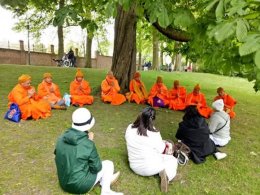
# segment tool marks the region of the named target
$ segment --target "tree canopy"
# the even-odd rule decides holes
[[[193,59],[204,65],[204,70],[210,72],[233,76],[242,76],[248,78],[249,81],[254,81],[254,88],[257,92],[260,88],[260,0],[178,0],[174,1],[170,0],[156,0],[152,1],[146,0],[138,0],[134,1],[126,0],[117,1],[127,10],[133,3],[136,5],[136,14],[140,17],[144,17],[162,33],[171,39],[183,42],[189,42],[185,49],[188,55],[193,56]]]

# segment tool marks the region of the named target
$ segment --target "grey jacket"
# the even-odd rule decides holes
[[[222,111],[215,111],[212,115],[209,120],[209,127],[211,135],[219,139],[230,139],[230,117],[226,112]],[[219,129],[221,130],[218,130]]]

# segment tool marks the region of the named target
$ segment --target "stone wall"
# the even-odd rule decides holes
[[[58,55],[54,53],[54,47],[55,46],[51,45],[51,53],[46,53],[31,51],[29,56],[28,51],[24,51],[24,45],[23,41],[20,41],[20,49],[21,50],[0,48],[0,64],[17,64],[24,65],[29,64],[33,65],[50,66],[56,66],[56,63],[52,60],[54,59],[58,59]],[[103,69],[110,69],[112,65],[112,57],[110,56],[103,56],[96,53],[96,57],[91,59],[92,64],[92,68]],[[76,63],[77,67],[84,67],[85,65],[85,58],[83,57],[76,56]],[[75,51],[76,55],[77,55],[77,50]]]

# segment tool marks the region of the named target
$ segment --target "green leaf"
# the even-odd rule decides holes
[[[229,22],[222,24],[215,27],[216,28],[218,29],[216,30],[214,35],[217,41],[220,42],[226,39],[232,35],[233,33],[234,35],[235,29],[234,22]]]
[[[169,19],[167,11],[165,8],[165,6],[162,11],[158,16],[158,21],[161,27],[162,26],[164,28],[166,28],[169,24]]]
[[[255,18],[259,17],[260,13],[258,12],[253,12],[255,13],[251,13],[244,16],[245,19],[250,19],[248,20],[257,19]]]
[[[247,36],[247,27],[246,23],[245,25],[246,21],[242,19],[240,19],[237,21],[236,34],[238,41],[243,42]]]
[[[205,9],[206,11],[210,11],[219,0],[215,0],[211,2],[210,2]]]
[[[224,7],[223,0],[220,0],[215,12],[217,20],[218,19],[219,19],[223,18],[224,14]]]
[[[157,17],[156,12],[151,12],[149,16],[149,19],[150,23],[153,23],[157,21]]]
[[[178,26],[179,27],[183,27],[185,28],[190,26],[195,23],[195,19],[193,15],[190,10],[186,9],[178,9],[176,13],[174,14],[175,16],[174,21],[174,25]]]
[[[224,6],[225,10],[226,8],[230,2],[231,1],[233,0],[224,0]]]
[[[252,34],[254,35],[250,35],[246,38],[246,42],[239,46],[239,52],[240,56],[248,55],[249,54],[253,53],[258,50],[260,49],[260,36],[256,34]]]
[[[245,1],[241,0],[232,0],[231,2],[231,6],[228,10],[227,12],[229,16],[231,16],[237,13],[237,14],[242,15],[246,14],[245,13],[243,10],[243,8],[247,6],[248,5]]]
[[[254,61],[256,65],[258,68],[259,70],[260,68],[260,48],[255,54]]]

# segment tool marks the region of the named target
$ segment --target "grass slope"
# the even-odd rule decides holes
[[[260,119],[260,95],[253,91],[252,84],[241,78],[232,78],[210,74],[191,73],[150,72],[142,72],[142,77],[149,91],[157,76],[162,75],[165,83],[170,88],[174,79],[179,79],[189,92],[196,83],[200,83],[209,105],[216,94],[216,87],[223,86],[227,92],[237,99],[238,103],[235,109],[237,116],[231,123],[231,143],[221,150],[229,155],[224,161],[216,161],[211,155],[204,164],[196,165],[190,161],[187,166],[178,168],[178,178],[170,185],[169,194],[259,194],[259,168],[260,162],[259,158],[260,152],[259,135]],[[7,95],[17,82],[17,78],[22,74],[30,74],[32,78],[32,85],[36,87],[41,82],[43,72],[51,72],[55,81],[60,87],[62,93],[69,92],[69,82],[74,79],[75,69],[69,68],[44,67],[11,65],[0,65],[0,169],[0,194],[66,194],[60,189],[57,178],[53,152],[57,137],[65,131],[71,124],[71,114],[77,108],[69,107],[67,111],[52,111],[52,117],[45,120],[31,121],[22,121],[18,124],[7,121],[3,117],[7,109]],[[109,159],[114,161],[116,170],[121,170],[120,180],[111,188],[116,191],[122,191],[127,195],[150,194],[161,194],[159,186],[160,180],[158,176],[148,177],[142,177],[135,174],[131,171],[128,165],[124,134],[125,130],[129,123],[133,122],[144,106],[130,103],[126,103],[120,106],[112,106],[101,102],[97,92],[106,72],[104,70],[84,69],[85,78],[90,82],[95,96],[95,101],[93,105],[86,107],[92,112],[96,119],[96,124],[93,129],[96,144],[102,159]],[[184,113],[159,108],[155,126],[161,130],[163,138],[175,140],[175,135],[178,125]],[[97,186],[90,194],[99,194],[101,189]]]

